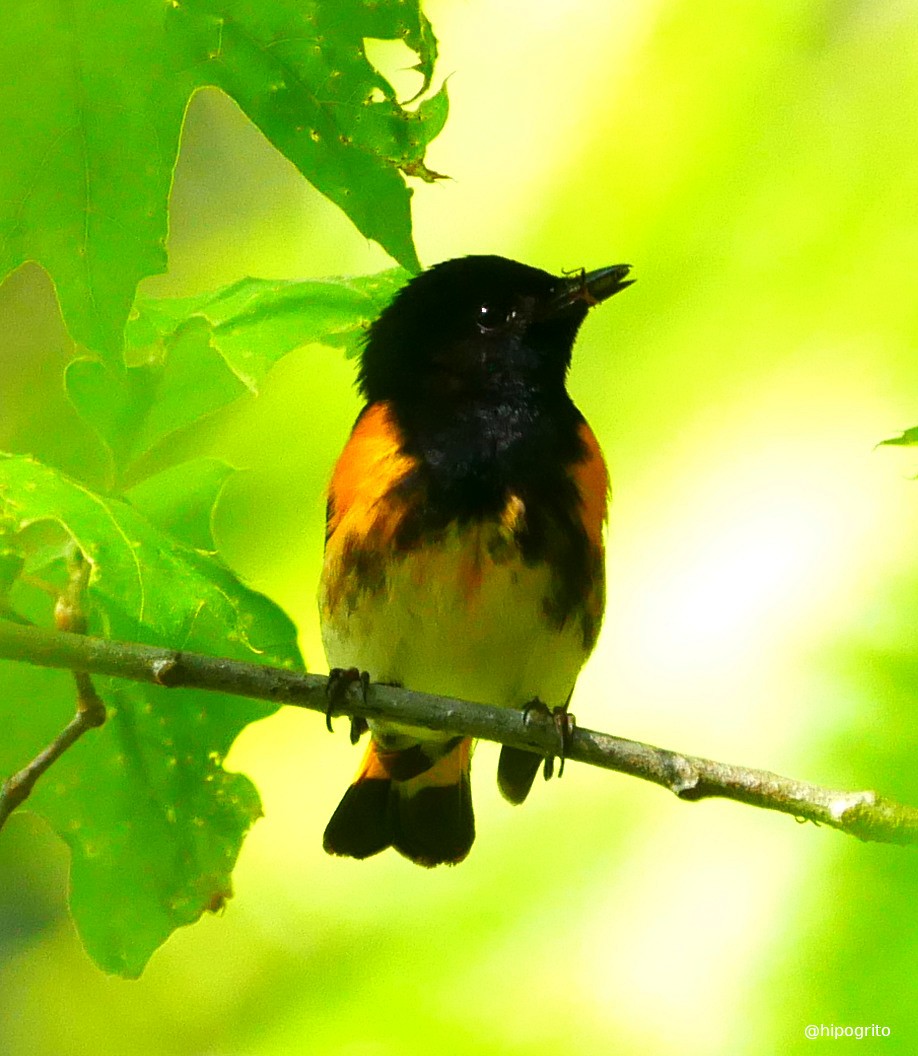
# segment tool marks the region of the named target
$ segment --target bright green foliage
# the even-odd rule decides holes
[[[169,441],[236,399],[257,392],[269,369],[288,352],[309,342],[323,342],[353,353],[368,324],[408,276],[399,268],[373,277],[302,282],[248,279],[202,297],[138,300],[128,326],[125,363],[79,356],[64,374],[70,401],[106,444],[114,465],[107,495],[30,458],[0,456],[0,519],[4,529],[0,551],[0,604],[11,584],[9,611],[47,623],[48,617],[19,576],[26,555],[26,571],[60,587],[64,546],[75,543],[93,566],[86,599],[91,634],[300,667],[295,628],[274,603],[244,586],[218,557],[210,519],[232,467],[214,458],[175,463]],[[262,704],[185,690],[129,685],[114,679],[94,680],[110,712],[105,726],[82,739],[39,784],[26,806],[46,818],[72,851],[71,909],[85,946],[102,969],[134,977],[170,932],[220,904],[232,891],[230,876],[244,835],[261,810],[257,794],[247,778],[223,771],[222,760],[241,728],[273,710]],[[31,716],[0,748],[0,774],[18,769],[59,730],[75,703],[73,683],[62,673],[26,673],[4,664],[3,684],[14,712]],[[27,706],[37,693],[44,703],[39,715]]]
[[[403,108],[385,78],[366,60],[363,38],[401,39],[417,53],[426,92],[436,56],[436,42],[417,0],[348,0],[336,3],[242,0],[78,0],[62,5],[53,0],[0,8],[0,67],[16,74],[6,80],[0,124],[5,159],[0,164],[0,278],[27,259],[38,260],[54,279],[66,322],[75,340],[116,365],[136,284],[144,276],[164,271],[167,203],[184,110],[193,91],[208,84],[225,90],[314,185],[343,209],[360,230],[410,270],[419,267],[411,236],[409,193],[402,173],[433,179],[423,162],[426,145],[441,129],[448,107],[444,89],[412,111]],[[98,376],[82,380],[89,390],[101,383]]]
[[[108,720],[61,759],[29,800],[29,808],[44,815],[72,850],[72,912],[88,950],[105,970],[136,977],[155,948],[179,925],[190,923],[231,893],[230,874],[244,834],[260,812],[257,794],[247,778],[223,771],[222,759],[244,725],[271,712],[271,706],[192,691],[128,685],[113,679],[97,679],[96,686],[108,707]],[[57,522],[93,565],[86,598],[94,632],[115,638],[204,651],[293,667],[300,666],[294,626],[269,600],[243,586],[220,562],[166,534],[127,502],[101,497],[48,467],[22,456],[0,459],[0,512],[18,528],[45,521]],[[206,524],[215,494],[226,475],[224,466],[191,464],[135,498],[151,508],[151,519],[196,543],[207,542]],[[64,700],[74,692],[65,679],[56,683]],[[184,492],[192,501],[175,501]]]
[[[247,279],[209,295],[183,299],[140,299],[127,328],[126,366],[80,356],[68,365],[65,382],[71,401],[109,448],[115,472],[107,495],[28,457],[0,456],[0,604],[10,586],[11,612],[48,622],[25,582],[16,580],[22,570],[61,586],[63,549],[74,543],[93,565],[86,600],[91,634],[299,667],[295,627],[271,601],[244,586],[219,558],[210,519],[232,467],[214,458],[175,463],[169,443],[178,433],[261,385],[270,367],[294,348],[321,341],[353,353],[367,326],[408,275],[398,268],[375,277],[302,282]],[[138,976],[154,949],[177,927],[189,923],[232,893],[230,875],[245,833],[260,812],[259,797],[246,777],[224,772],[221,761],[242,728],[273,710],[267,705],[185,690],[129,685],[114,679],[94,680],[110,712],[105,726],[83,738],[38,785],[27,806],[46,818],[72,851],[72,912],[87,949],[105,971]],[[29,701],[40,693],[42,712],[0,746],[0,774],[18,769],[59,729],[75,702],[72,681],[59,673],[23,674],[4,665],[3,683],[15,714],[30,714]],[[148,455],[165,450],[165,469]]]
[[[905,431],[898,436],[882,441],[882,445],[899,446],[913,446],[918,445],[918,427],[914,427]]]
[[[127,367],[116,367],[82,357],[70,363],[66,373],[67,392],[77,410],[101,435],[112,455],[118,480],[132,475],[126,468],[163,440],[249,391],[257,392],[268,370],[282,356],[306,343],[319,342],[342,347],[352,355],[368,324],[409,276],[399,268],[373,276],[298,282],[249,278],[201,297],[169,299],[140,298],[125,332]]]
[[[401,269],[396,269],[370,276],[303,281],[270,280],[247,278],[223,289],[200,297],[168,299],[140,298],[126,330],[126,355],[129,362],[143,361],[158,342],[170,342],[194,321],[205,320],[210,329],[210,341],[235,375],[248,387],[256,392],[268,369],[284,354],[309,342],[320,342],[342,347],[352,356],[368,325],[410,276]]]
[[[201,458],[169,468],[134,486],[125,494],[130,503],[154,525],[188,546],[204,552],[216,553],[217,549],[212,530],[212,515],[224,485],[235,470],[225,463],[214,459]]]

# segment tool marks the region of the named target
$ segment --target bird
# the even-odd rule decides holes
[[[410,278],[368,328],[356,382],[364,403],[331,476],[327,494],[326,542],[318,596],[322,636],[333,686],[354,677],[422,692],[512,708],[552,710],[561,728],[576,680],[597,639],[605,604],[604,538],[610,479],[597,438],[565,389],[575,338],[590,309],[631,285],[629,264],[558,275],[497,255],[473,255],[443,261]],[[474,742],[468,737],[371,719],[369,743],[355,778],[326,826],[323,848],[332,855],[365,859],[390,847],[421,867],[458,863],[468,855],[476,835],[469,773]],[[498,762],[499,791],[513,804],[525,801],[543,757],[505,745]],[[352,719],[352,741],[367,726]]]

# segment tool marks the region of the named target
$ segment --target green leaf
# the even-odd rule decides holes
[[[890,438],[881,442],[880,446],[888,445],[893,446],[911,446],[918,445],[918,426],[905,431],[897,437]]]
[[[119,477],[132,460],[166,437],[187,427],[243,395],[248,390],[210,343],[207,325],[201,322],[185,327],[170,340],[159,361],[153,356],[146,362],[131,366],[111,366],[97,360],[77,358],[65,370],[65,385],[68,396],[82,418],[99,433],[109,450]]]
[[[321,342],[341,347],[353,355],[367,327],[409,275],[400,268],[370,276],[297,282],[247,278],[215,292],[191,298],[139,298],[125,331],[127,367],[114,367],[95,360],[77,359],[68,366],[65,379],[68,395],[81,416],[99,432],[109,448],[119,473],[157,444],[236,399],[247,391],[257,392],[269,369],[283,356],[306,343]]]
[[[269,369],[286,353],[311,342],[320,342],[344,348],[353,355],[365,330],[411,275],[398,267],[371,276],[334,278],[299,281],[246,278],[214,292],[193,298],[139,298],[125,332],[127,362],[140,364],[154,357],[159,346],[168,347],[189,328],[206,322],[211,344],[234,374],[252,391],[257,391]]]
[[[105,726],[81,739],[38,785],[27,806],[45,817],[72,850],[72,913],[87,950],[104,970],[132,977],[139,974],[153,951],[175,928],[192,922],[231,893],[230,874],[245,833],[260,812],[257,794],[247,778],[224,771],[222,761],[241,728],[275,709],[262,703],[183,689],[165,689],[100,678],[95,683],[110,712]],[[294,626],[272,602],[241,584],[218,560],[169,537],[129,503],[99,496],[48,467],[24,457],[1,456],[0,461],[0,512],[21,530],[44,521],[57,522],[93,565],[87,595],[91,631],[112,637],[300,668]],[[201,525],[174,498],[181,479],[164,480],[156,518],[177,523],[200,543]],[[217,493],[220,474],[214,465],[185,468],[186,485],[197,475],[198,496]],[[64,676],[43,705],[59,710],[72,687]],[[152,509],[156,505],[149,494],[137,498]],[[26,700],[22,709],[35,708],[37,702]]]
[[[0,6],[0,67],[17,72],[5,85],[0,127],[4,150],[0,168],[0,278],[27,260],[37,260],[54,279],[65,320],[75,340],[111,364],[117,361],[122,345],[122,331],[139,279],[165,270],[168,196],[184,111],[195,89],[214,85],[229,94],[268,137],[322,193],[341,207],[364,235],[377,241],[409,271],[420,268],[411,237],[410,194],[402,173],[430,176],[423,163],[425,149],[445,118],[445,90],[411,111],[398,101],[390,84],[366,59],[363,38],[401,39],[417,53],[426,92],[436,57],[436,42],[418,0],[276,0],[268,5],[256,0],[74,0],[62,6],[55,0]]]
[[[154,525],[190,547],[214,554],[217,549],[213,536],[212,515],[219,496],[227,480],[235,471],[232,467],[216,459],[200,458],[164,470],[136,485],[126,493],[125,498]]]
[[[17,527],[15,520],[4,516],[0,512],[0,611],[5,606],[7,597],[11,588],[19,577],[24,567],[25,557],[16,539]]]
[[[364,235],[380,243],[401,265],[414,272],[420,268],[410,234],[410,194],[401,175],[421,165],[426,147],[433,137],[425,113],[401,107],[389,82],[366,60],[363,38],[400,39],[417,54],[426,92],[436,57],[436,42],[429,21],[421,14],[419,0],[276,0],[272,4],[193,1],[176,5],[176,21],[185,24],[185,37],[191,43],[188,58],[205,64],[201,83],[213,84],[227,92],[279,150],[292,160],[319,190],[341,207]]]
[[[4,160],[0,165],[0,276],[30,258],[42,263],[56,284],[64,316],[75,340],[103,353],[115,355],[120,347],[120,333],[140,277],[165,270],[166,203],[189,85],[168,72],[167,5],[149,0],[128,5],[77,0],[64,6],[50,0],[3,5],[0,11],[0,67],[17,73],[6,81],[0,123]]]

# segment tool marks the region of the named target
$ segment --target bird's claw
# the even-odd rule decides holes
[[[554,762],[556,755],[559,760],[558,777],[563,775],[565,760],[571,741],[576,724],[575,716],[567,711],[566,704],[549,709],[541,700],[535,699],[524,706],[523,711],[524,721],[528,723],[531,715],[538,714],[542,720],[552,720],[556,731],[558,740],[558,747],[556,752],[545,757],[543,769],[544,780],[548,780],[554,775]]]
[[[356,745],[359,741],[363,734],[369,730],[369,726],[367,720],[361,716],[350,716],[350,724],[349,737],[351,745]]]
[[[333,732],[332,717],[335,711],[342,709],[345,704],[350,685],[358,681],[361,683],[363,703],[367,704],[370,677],[368,672],[353,668],[334,668],[330,671],[326,688],[327,707],[325,712],[326,726],[329,732]],[[356,744],[360,737],[368,728],[366,720],[359,716],[350,716],[350,739],[352,744]]]

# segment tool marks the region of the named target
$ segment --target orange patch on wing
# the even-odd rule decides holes
[[[601,549],[603,544],[602,532],[607,516],[610,486],[608,472],[600,446],[590,426],[585,421],[580,427],[580,436],[586,450],[586,457],[572,467],[571,471],[581,496],[583,524],[590,542]]]
[[[469,770],[471,754],[471,738],[464,738],[460,743],[432,763],[426,770],[406,779],[393,778],[410,787],[406,791],[410,794],[427,787],[447,787],[457,784],[465,773]],[[399,751],[382,751],[376,741],[371,739],[354,779],[353,783],[371,780],[391,780],[399,771]]]
[[[391,776],[386,765],[385,754],[378,751],[376,742],[371,739],[354,779],[354,783],[364,780],[388,780]]]
[[[464,738],[459,744],[440,758],[428,769],[414,778],[410,779],[409,787],[406,791],[411,794],[428,787],[449,787],[459,784],[463,776],[469,771],[471,752],[471,738]]]

